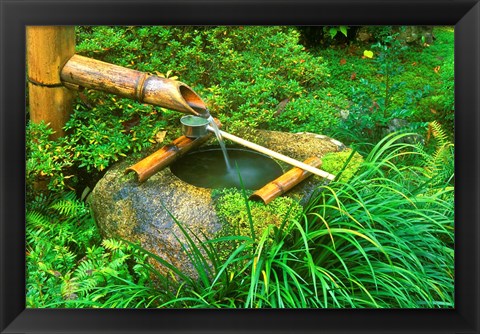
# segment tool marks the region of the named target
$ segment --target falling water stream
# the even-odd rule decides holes
[[[216,136],[222,151],[227,169],[228,172],[233,172],[230,162],[226,147],[220,132],[219,129],[212,116],[209,116],[208,120]]]

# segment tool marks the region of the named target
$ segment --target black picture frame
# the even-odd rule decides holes
[[[332,1],[278,0],[248,1],[202,0],[154,1],[114,0],[82,1],[32,0],[26,1],[0,0],[1,50],[0,117],[1,150],[0,171],[1,241],[0,329],[2,333],[58,333],[69,332],[92,333],[149,332],[170,333],[379,333],[479,333],[479,188],[479,148],[480,8],[478,1],[465,0],[415,1]],[[94,25],[189,25],[193,24],[224,25],[252,24],[257,25],[455,25],[456,163],[456,237],[455,254],[456,258],[455,309],[344,310],[322,310],[316,309],[282,310],[143,310],[25,309],[25,207],[24,203],[25,189],[25,25]]]

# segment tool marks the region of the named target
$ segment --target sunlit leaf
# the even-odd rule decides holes
[[[374,55],[372,51],[368,50],[364,50],[364,51],[363,55],[368,58],[373,58],[373,54]]]

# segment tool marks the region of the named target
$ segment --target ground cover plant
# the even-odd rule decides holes
[[[186,83],[202,96],[230,133],[244,127],[295,132],[314,132],[340,139],[351,148],[340,154],[325,157],[323,168],[338,176],[332,183],[321,185],[303,207],[294,201],[280,197],[269,206],[249,201],[247,191],[240,189],[219,189],[214,196],[217,212],[228,228],[215,238],[203,243],[177,220],[188,241],[184,250],[191,254],[197,275],[190,277],[168,262],[127,241],[101,238],[84,197],[109,166],[129,155],[142,156],[145,151],[157,149],[180,135],[179,113],[92,91],[84,91],[77,100],[63,138],[51,141],[49,125],[27,123],[26,303],[28,307],[73,307],[278,308],[453,308],[454,304],[454,164],[453,28],[435,26],[432,40],[420,38],[413,42],[402,40],[403,28],[381,27],[321,27],[322,35],[307,43],[301,29],[294,27],[77,27],[77,51],[82,55],[179,80]],[[357,32],[370,32],[372,38],[368,42],[358,40]],[[168,269],[169,274],[159,273],[156,263]]]

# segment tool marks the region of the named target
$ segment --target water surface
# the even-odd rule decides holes
[[[233,148],[227,149],[232,167],[229,170],[225,164],[221,148],[213,148],[189,153],[172,164],[170,168],[172,173],[184,181],[198,187],[209,188],[223,188],[234,187],[241,188],[239,173],[246,189],[257,190],[284,173],[281,168],[271,157],[250,150]]]

